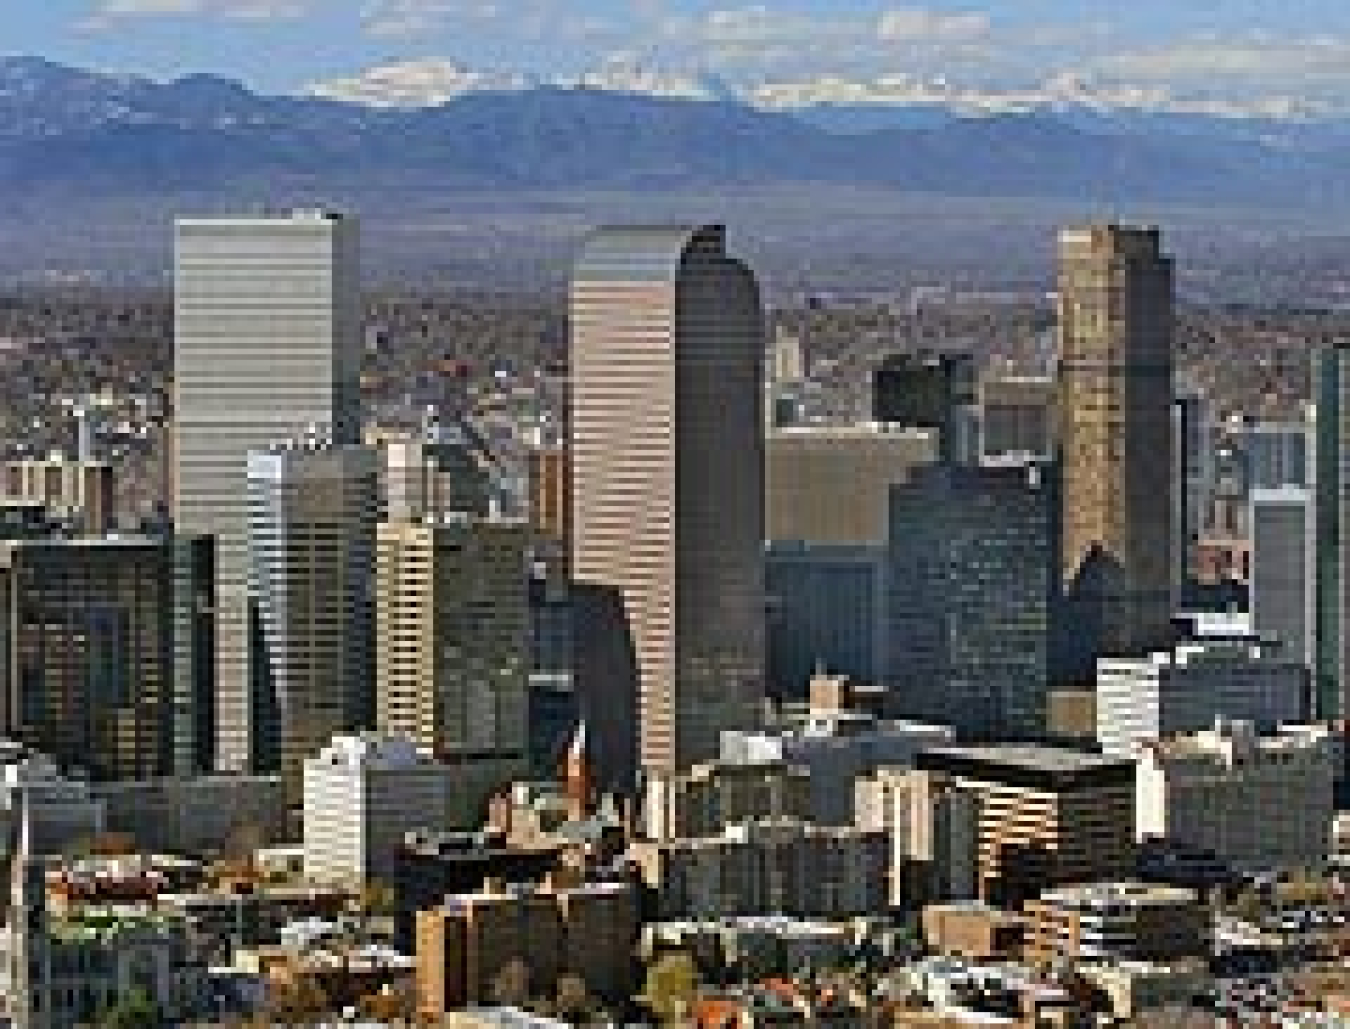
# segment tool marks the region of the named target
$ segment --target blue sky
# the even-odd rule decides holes
[[[671,0],[2,0],[5,52],[35,54],[86,66],[166,77],[197,70],[227,74],[267,91],[296,92],[325,81],[360,84],[363,71],[381,66],[386,81],[425,83],[447,64],[567,77],[608,62],[649,66],[680,74],[713,74],[742,88],[820,89],[861,98],[924,88],[989,93],[1090,90],[1117,96],[1188,98],[1218,104],[1333,103],[1350,94],[1350,2],[1339,0],[991,0],[962,3],[946,0]]]

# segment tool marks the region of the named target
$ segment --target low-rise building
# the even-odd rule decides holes
[[[1016,960],[1021,957],[1028,933],[1028,919],[1024,916],[976,901],[929,905],[923,909],[921,921],[925,942],[932,951],[946,956],[981,962]]]
[[[747,763],[717,762],[699,763],[687,771],[670,775],[651,776],[646,785],[644,828],[648,837],[657,840],[704,837],[720,834],[727,826],[748,822],[790,819],[805,820],[810,817],[811,778],[808,769],[778,761]]]
[[[854,823],[854,782],[880,768],[912,766],[917,754],[928,748],[947,746],[955,742],[955,733],[950,727],[903,721],[882,720],[866,712],[854,710],[829,710],[814,708],[802,725],[776,732],[727,731],[722,734],[721,755],[724,761],[735,763],[777,762],[808,770],[810,789],[810,819],[822,825],[846,826]]]
[[[1104,754],[1132,759],[1141,743],[1199,731],[1212,726],[1216,718],[1252,722],[1261,732],[1271,732],[1283,725],[1305,723],[1311,712],[1311,672],[1297,656],[1258,642],[1212,642],[1186,645],[1140,658],[1102,658],[1097,665],[1097,740]]]
[[[1051,891],[1028,904],[1026,910],[1031,922],[1028,957],[1040,963],[1099,961],[1137,961],[1170,962],[1183,959],[1200,959],[1208,956],[1211,936],[1209,911],[1194,891],[1171,887],[1126,883],[1101,883]]]
[[[1333,784],[1337,771],[1329,732],[1317,727],[1292,728],[1277,736],[1262,737],[1247,723],[1219,723],[1215,729],[1146,746],[1139,759],[1137,773],[1137,822],[1140,839],[1157,838],[1193,851],[1207,852],[1244,871],[1319,867],[1330,854],[1333,807]]]
[[[920,770],[943,773],[979,796],[978,870],[980,898],[1013,908],[1055,886],[1086,882],[1128,879],[1134,871],[1134,842],[1135,770],[1131,763],[1059,748],[1024,745],[936,749],[923,752],[915,759]]]
[[[942,774],[885,768],[855,784],[857,824],[862,830],[887,832],[891,840],[890,879],[892,907],[913,910],[933,901],[974,898],[978,891],[977,860],[979,797],[974,791],[962,788],[955,780]]]
[[[516,969],[523,981],[514,985],[528,996],[553,992],[560,975],[581,977],[591,992],[608,1000],[628,997],[634,985],[634,950],[638,936],[638,901],[633,885],[622,883],[590,883],[566,888],[549,883],[539,888],[511,887],[494,881],[476,893],[447,897],[441,905],[417,915],[417,983],[419,1016],[439,1022],[448,1012],[490,1002],[506,991],[502,982]]]
[[[889,836],[883,832],[817,826],[809,823],[785,821],[756,823],[729,827],[721,836],[699,839],[637,843],[629,850],[646,883],[656,894],[656,907],[662,919],[713,918],[741,915],[774,914],[819,918],[856,916],[884,911],[888,905]]]
[[[396,872],[395,856],[408,832],[419,829],[441,830],[459,826],[453,815],[461,799],[460,766],[441,763],[419,753],[410,739],[364,735],[336,737],[319,755],[304,762],[304,814],[305,874],[314,881],[355,884],[375,880],[391,883]]]

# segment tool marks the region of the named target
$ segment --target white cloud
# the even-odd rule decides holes
[[[499,0],[369,0],[362,12],[362,21],[367,32],[380,37],[401,38],[411,37],[433,31],[451,19],[482,22],[495,20],[503,14],[505,9]]]
[[[1328,106],[1299,97],[1281,94],[1265,94],[1242,98],[1221,99],[1177,92],[1163,83],[1094,82],[1074,72],[1061,72],[1033,86],[1002,88],[959,86],[943,78],[921,79],[901,72],[866,79],[829,74],[808,79],[765,82],[750,91],[750,99],[759,106],[771,109],[790,109],[822,104],[878,105],[933,105],[972,115],[1031,111],[1066,106],[1107,111],[1132,111],[1205,115],[1210,117],[1292,119],[1331,113]]]
[[[1161,47],[1105,55],[1096,59],[1093,66],[1106,72],[1142,79],[1168,81],[1209,79],[1213,80],[1329,84],[1350,82],[1350,39],[1332,36],[1323,36],[1301,39],[1285,39],[1254,35],[1237,39],[1204,38],[1182,41]]]
[[[988,14],[977,12],[952,14],[917,8],[892,9],[883,13],[878,23],[877,34],[882,40],[902,42],[943,41],[960,41],[984,38],[991,34],[992,24]]]
[[[354,75],[313,83],[306,87],[305,93],[316,97],[359,103],[375,107],[412,108],[438,105],[475,91],[514,91],[530,88],[534,81],[522,74],[473,70],[450,60],[433,58],[381,65]]]
[[[86,30],[106,29],[124,21],[146,18],[177,16],[211,16],[233,20],[262,22],[303,16],[310,9],[312,0],[100,0],[80,24]]]

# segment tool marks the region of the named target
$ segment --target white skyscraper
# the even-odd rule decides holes
[[[289,215],[179,221],[176,236],[173,504],[174,522],[179,533],[212,535],[216,541],[217,606],[216,709],[217,763],[224,770],[243,770],[257,764],[256,707],[249,667],[246,469],[248,452],[296,437],[318,425],[338,443],[357,443],[359,436],[359,364],[361,355],[358,230],[353,218],[327,212],[305,211]]]

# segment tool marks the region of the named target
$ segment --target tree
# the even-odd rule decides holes
[[[529,1001],[530,987],[530,976],[528,967],[523,960],[516,958],[508,962],[501,968],[491,984],[490,991],[493,1002],[500,1006],[522,1008]]]
[[[578,1023],[594,1009],[594,1002],[586,981],[580,975],[568,974],[559,977],[556,986],[555,1009],[559,1018]]]
[[[697,967],[693,959],[687,952],[680,951],[667,954],[657,959],[649,968],[640,1000],[665,1024],[678,1025],[685,1018],[695,998],[698,985]]]
[[[97,1024],[101,1029],[154,1029],[164,1023],[158,1006],[150,995],[143,989],[137,988],[130,991],[98,1019]]]

